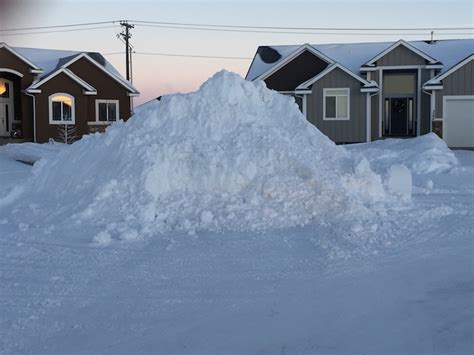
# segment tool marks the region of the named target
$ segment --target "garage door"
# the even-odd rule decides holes
[[[444,96],[443,115],[443,139],[449,147],[468,148],[474,148],[474,96],[458,96],[454,97]]]

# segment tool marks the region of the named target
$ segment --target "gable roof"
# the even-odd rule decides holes
[[[33,48],[13,47],[9,47],[19,55],[27,60],[37,68],[41,70],[39,80],[40,81],[47,77],[54,72],[59,70],[67,66],[66,64],[71,62],[74,58],[87,56],[88,61],[89,60],[108,75],[125,87],[133,93],[138,94],[138,90],[129,82],[99,53],[95,52],[88,52],[61,50],[57,50]]]
[[[39,81],[33,84],[29,87],[27,89],[28,92],[39,92],[36,90],[45,83],[51,79],[62,73],[63,73],[69,77],[85,89],[86,94],[98,94],[95,88],[66,68],[61,68],[61,69],[54,71]]]
[[[99,64],[97,60],[93,59],[89,53],[81,53],[72,57],[67,61],[61,65],[61,68],[66,68],[82,58],[84,58],[93,64],[98,68],[108,75],[117,82],[127,89],[134,93],[138,92],[131,84],[120,76],[116,75],[105,69],[104,65]],[[59,63],[62,64],[61,60]]]
[[[333,64],[333,60],[328,57],[315,48],[308,44],[304,44],[283,59],[278,62],[275,66],[273,66],[263,73],[259,75],[256,79],[262,80],[268,77],[279,69],[281,68],[306,51],[307,51],[329,64]]]
[[[41,71],[41,68],[36,65],[29,60],[29,59],[13,48],[7,45],[6,43],[0,42],[0,49],[3,48],[5,49],[17,57],[28,65],[33,69],[37,71]]]
[[[409,43],[403,40],[399,40],[369,60],[369,61],[363,64],[366,66],[371,66],[375,65],[376,60],[377,61],[393,50],[400,46],[403,46],[428,61],[432,64],[436,63],[439,61],[438,60],[430,56]]]
[[[356,80],[360,82],[366,87],[378,87],[374,82],[368,81],[357,75],[338,63],[334,63],[326,68],[321,72],[314,77],[299,85],[296,89],[298,90],[307,89],[313,84],[334,70],[339,69],[351,76]]]
[[[438,87],[443,84],[440,82],[445,78],[465,65],[469,63],[474,60],[474,54],[471,54],[471,55],[465,58],[455,65],[453,66],[448,70],[443,73],[438,74],[437,76],[425,83],[424,88],[434,87]]]
[[[351,43],[329,44],[313,44],[311,46],[335,62],[339,63],[354,73],[358,75],[362,66],[394,43],[395,42],[370,42],[366,43]],[[457,39],[453,40],[441,40],[433,42],[417,41],[410,41],[406,42],[417,49],[443,63],[442,73],[446,71],[474,52],[474,39]],[[301,46],[295,45],[270,46],[281,55],[280,59],[274,62],[265,62],[257,51],[246,77],[247,80],[254,80],[266,71],[285,59]]]

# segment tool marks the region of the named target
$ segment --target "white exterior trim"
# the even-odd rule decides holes
[[[432,92],[431,94],[430,92],[430,132],[432,132],[432,128],[433,126],[432,122],[433,122],[435,118],[436,102],[436,93]]]
[[[301,54],[305,51],[308,51],[317,57],[318,57],[324,61],[329,64],[333,64],[335,62],[331,59],[318,50],[308,44],[304,44],[298,48],[292,53],[282,60],[277,64],[262,74],[261,74],[251,81],[260,80],[264,80],[290,62]]]
[[[13,69],[5,68],[0,68],[0,72],[7,72],[18,76],[22,78],[24,75],[21,73]]]
[[[367,92],[366,97],[366,142],[370,142],[371,140],[371,96],[369,92]]]
[[[93,59],[86,53],[81,53],[74,58],[72,59],[68,62],[62,65],[61,68],[66,68],[70,65],[82,58],[85,58],[106,74],[112,78],[120,84],[129,90],[133,93],[137,93],[138,95],[138,91],[128,82],[127,82],[123,79],[113,74],[107,70]]]
[[[393,44],[364,64],[365,65],[370,66],[374,66],[376,61],[378,60],[387,54],[401,45],[402,45],[416,54],[428,61],[432,64],[438,63],[438,60],[428,55],[414,46],[401,39]]]
[[[82,79],[76,75],[71,71],[70,70],[65,68],[60,68],[62,69],[57,70],[41,80],[33,84],[26,90],[31,93],[35,92],[33,90],[38,88],[48,81],[60,74],[63,73],[69,77],[84,88],[88,92],[95,92],[96,94],[96,89]]]
[[[420,68],[425,69],[441,69],[445,66],[441,65],[398,65],[396,66],[387,66],[367,67],[361,67],[360,70],[362,72],[374,72],[378,70],[380,68],[387,70],[406,69],[416,69]]]
[[[334,63],[325,69],[314,77],[299,85],[296,89],[299,90],[306,89],[313,84],[337,68],[343,71],[366,86],[374,85],[372,83],[355,74],[351,71],[340,64],[338,63]]]
[[[115,99],[96,99],[95,102],[95,123],[110,122],[108,123],[117,122],[119,119],[119,100]],[[116,107],[116,114],[115,121],[109,121],[111,120],[104,121],[100,121],[99,118],[99,104],[102,103],[115,103]]]
[[[283,94],[299,94],[301,95],[306,94],[310,94],[313,92],[310,90],[295,90],[291,91],[277,91],[278,93]]]
[[[474,95],[447,95],[443,96],[443,115],[442,120],[443,124],[442,133],[442,138],[445,143],[447,143],[445,137],[445,133],[448,132],[447,126],[448,128],[448,126],[446,118],[446,101],[449,100],[474,100]]]
[[[75,123],[75,100],[74,96],[70,95],[70,94],[62,92],[58,92],[53,94],[52,94],[48,97],[49,115],[49,124],[52,125],[62,125],[67,124],[74,125]],[[55,96],[60,96],[65,96],[69,97],[72,101],[71,110],[71,121],[54,121],[52,118],[52,98]]]
[[[424,85],[428,86],[432,84],[435,88],[437,84],[442,84],[439,82],[445,78],[465,65],[469,63],[473,60],[474,60],[474,54],[471,54],[471,55],[455,65],[445,72],[430,80]]]
[[[350,88],[323,88],[323,120],[326,121],[346,121],[350,120]],[[330,118],[326,117],[326,97],[328,96],[330,97],[335,95],[330,95],[326,93],[329,91],[334,91],[336,90],[342,90],[346,91],[347,101],[347,117],[341,118],[333,117],[335,118]],[[336,117],[337,115],[337,98],[336,100]]]
[[[443,86],[441,85],[427,85],[423,86],[423,89],[426,90],[442,90],[443,88]]]
[[[89,126],[108,126],[116,122],[114,121],[88,121],[87,124]]]
[[[304,115],[306,119],[308,119],[307,114],[307,95],[305,94],[303,94],[302,105],[302,109],[303,115]]]
[[[416,136],[420,136],[421,128],[421,100],[422,93],[421,86],[422,86],[421,81],[421,68],[418,68],[417,75],[417,96],[416,103],[417,107],[416,108],[417,116],[416,121],[417,123]]]
[[[378,70],[379,74],[379,87],[381,88],[382,92],[379,96],[379,113],[378,117],[379,123],[379,132],[378,134],[381,139],[383,135],[382,123],[383,121],[383,114],[384,110],[383,103],[383,69],[379,68]]]
[[[20,59],[27,64],[32,68],[42,73],[43,72],[42,69],[37,66],[25,57],[17,52],[12,48],[5,43],[0,43],[0,49],[3,48],[4,48]]]

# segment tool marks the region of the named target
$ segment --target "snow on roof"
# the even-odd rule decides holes
[[[358,75],[360,71],[360,67],[381,52],[396,42],[373,42],[371,43],[352,43],[330,44],[312,44],[311,46],[318,50],[328,57],[341,64]],[[423,41],[406,41],[428,55],[440,61],[443,65],[442,72],[446,71],[463,59],[474,53],[474,39],[456,39],[452,40],[441,40],[431,43]],[[300,47],[300,45],[282,45],[280,46],[271,46],[271,48],[276,50],[281,56],[279,60],[273,63],[267,63],[262,60],[259,53],[256,54],[246,77],[249,80],[253,80],[287,57]]]
[[[61,66],[80,54],[85,53],[104,68],[108,72],[122,81],[127,83],[130,85],[122,76],[100,53],[94,52],[75,51],[32,48],[14,47],[10,47],[15,51],[39,67],[43,70],[40,79],[46,77],[54,71],[59,69]]]

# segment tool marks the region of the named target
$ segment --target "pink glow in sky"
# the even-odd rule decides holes
[[[389,1],[379,0],[289,0],[285,1],[277,0],[174,0],[162,1],[140,0],[0,0],[0,29],[57,25],[122,19],[214,24],[309,27],[448,27],[473,26],[473,6],[471,0],[393,0]],[[365,35],[349,36],[318,34],[274,34],[195,31],[178,29],[152,28],[136,26],[132,31],[132,42],[137,52],[151,52],[222,56],[253,57],[258,45],[379,41],[403,39],[429,39],[429,32],[412,36],[403,36],[399,34],[380,36],[369,36]],[[252,60],[235,60],[149,56],[136,54],[133,58],[133,82],[142,95],[134,101],[137,105],[164,94],[193,91],[217,70],[226,69],[245,75]],[[94,51],[105,54],[123,51],[125,46],[115,37],[121,28],[117,23],[114,27],[86,31],[17,35],[0,35],[0,40],[14,46]],[[124,54],[105,56],[119,70],[124,73]],[[449,38],[472,37],[463,34]]]

